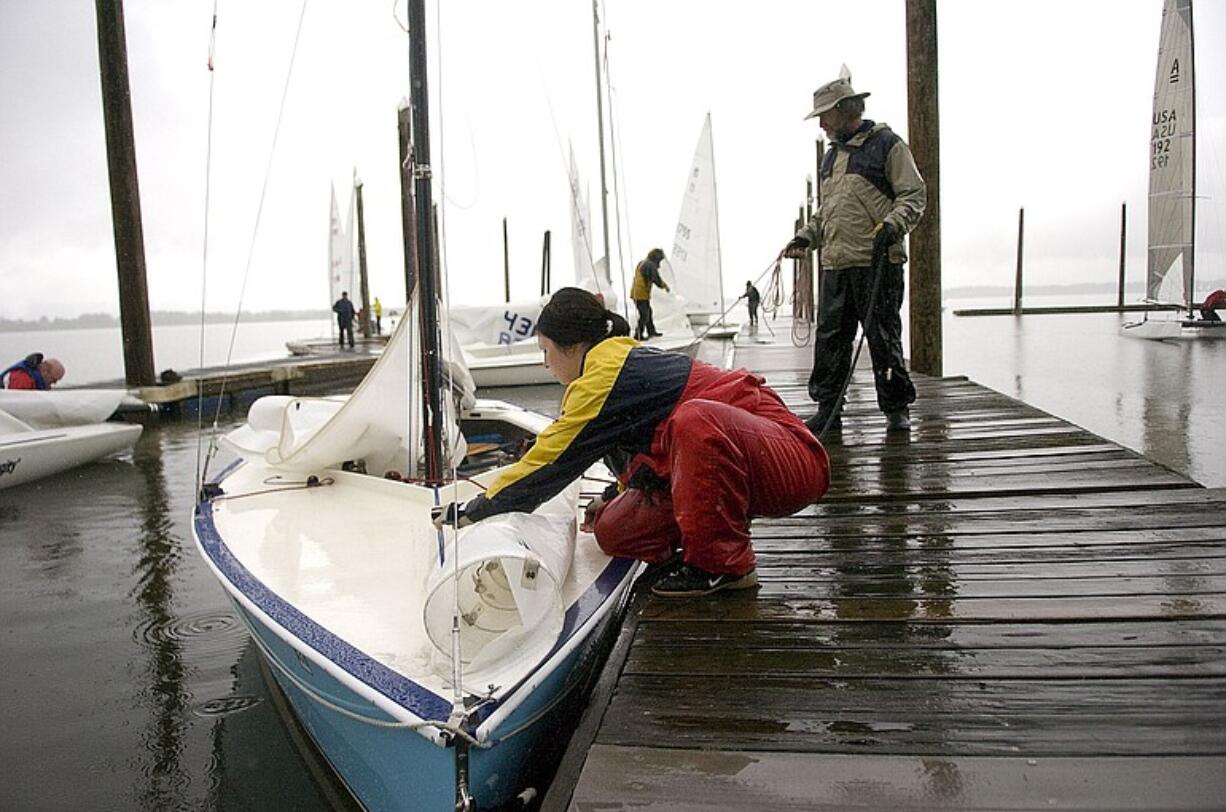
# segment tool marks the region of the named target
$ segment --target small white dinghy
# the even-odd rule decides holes
[[[37,428],[0,410],[0,489],[10,488],[85,464],[131,448],[140,436],[143,428],[139,425],[120,423],[103,423]]]
[[[418,320],[412,317],[398,326],[383,354],[352,396],[335,398],[266,397],[253,404],[246,424],[222,440],[241,459],[207,488],[193,519],[198,547],[253,636],[297,717],[351,792],[366,809],[450,809],[464,792],[481,808],[506,803],[540,779],[542,747],[567,735],[556,728],[557,719],[582,707],[597,652],[637,571],[633,561],[606,557],[589,535],[579,533],[581,481],[532,511],[494,517],[458,531],[434,529],[431,508],[476,495],[551,421],[506,403],[472,400],[472,382],[457,364],[442,371],[437,407],[445,458],[462,463],[458,479],[441,486],[389,479],[416,476],[431,451],[426,445],[419,371]],[[477,458],[496,461],[499,467],[470,471]],[[463,413],[456,431],[454,392],[461,395]]]

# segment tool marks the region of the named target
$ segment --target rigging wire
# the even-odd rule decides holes
[[[578,177],[571,174],[567,153],[563,149],[551,98],[544,78],[544,74],[538,60],[537,67],[541,79],[542,87],[550,117],[561,161],[567,178],[574,213],[580,211],[580,204],[578,182]],[[593,258],[593,247],[591,243],[591,224],[583,221],[582,236],[588,260],[593,266],[593,275],[598,292],[603,293],[598,273],[595,273],[595,264]]]
[[[613,174],[616,241],[619,260],[619,268],[621,291],[621,302],[623,315],[629,322],[629,293],[627,285],[625,254],[622,242],[622,230],[621,197],[618,179],[619,173],[617,135],[619,131],[615,124],[616,118],[614,110],[614,96],[609,65],[609,44],[612,36],[606,30],[604,57],[604,73],[609,103],[609,119],[610,141]]]
[[[209,218],[211,191],[211,170],[215,74],[214,63],[219,0],[214,0],[208,47],[208,58],[209,84],[206,129],[206,143],[201,276],[200,334],[198,360],[198,369],[205,367],[207,285],[208,249],[209,241]],[[197,398],[196,455],[195,470],[196,474],[195,487],[197,495],[202,490],[205,464],[201,441],[204,433],[203,418],[203,388],[198,386]]]
[[[452,671],[454,698],[454,712],[466,719],[468,714],[464,707],[463,669],[460,630],[461,610],[459,600],[460,568],[458,517],[456,523],[438,531],[452,536],[453,601],[452,634]],[[439,143],[438,176],[441,197],[446,200],[446,187],[444,89],[441,0],[435,0],[437,71],[437,96]],[[442,279],[443,310],[449,322],[451,301],[446,232],[446,206],[440,206],[438,216],[440,233],[437,248]],[[452,502],[459,506],[459,473],[453,441],[444,444],[448,452],[446,463],[450,470],[450,490]],[[453,349],[449,331],[440,325],[426,325],[430,329],[441,331],[440,360],[450,366]],[[447,399],[438,417],[443,420],[451,409],[458,411],[456,395],[455,375],[449,373]],[[450,425],[442,427],[444,441],[451,437]],[[419,273],[432,271],[419,268]],[[426,382],[433,387],[435,382]]]
[[[271,142],[250,242],[225,361],[224,368],[229,369],[232,360],[243,300],[248,282],[270,179],[272,166],[301,36],[308,0],[303,0],[284,82],[273,135]],[[210,451],[205,463],[205,468],[215,452],[215,446],[222,405],[224,401],[226,378],[223,376],[213,419],[212,432],[210,439]],[[201,471],[201,481],[207,472]]]

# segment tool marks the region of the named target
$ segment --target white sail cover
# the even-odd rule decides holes
[[[423,456],[421,433],[421,394],[418,371],[418,308],[410,307],[413,318],[402,319],[378,360],[351,396],[322,398],[275,396],[260,398],[250,407],[247,424],[223,436],[220,444],[245,459],[256,459],[277,469],[305,473],[338,467],[346,461],[363,460],[369,474],[382,475],[391,469],[406,475],[416,471]],[[452,337],[450,360],[444,360],[443,409],[451,435],[444,441],[453,459],[462,459],[465,449],[455,420],[453,399],[447,395],[454,389],[461,406],[475,403],[475,385],[463,365],[460,349]]]
[[[1192,53],[1192,19],[1191,0],[1165,0],[1163,12],[1152,115],[1148,231],[1147,298],[1159,300],[1163,281],[1178,259],[1182,259],[1183,289],[1181,299],[1186,303],[1194,297],[1193,219],[1194,195],[1194,73]]]
[[[23,390],[0,389],[0,409],[34,428],[52,428],[100,423],[107,420],[125,400],[132,400],[125,390],[117,389]]]
[[[461,345],[467,347],[475,345],[509,345],[535,338],[537,321],[541,311],[548,298],[543,297],[534,300],[492,305],[458,306],[453,305],[450,309],[450,322],[454,335]]]
[[[576,512],[580,486],[578,480],[532,513],[510,513],[493,517],[461,530],[446,546],[444,555],[428,579],[423,616],[426,632],[437,649],[439,670],[450,671],[453,621],[458,600],[460,660],[464,663],[466,678],[477,679],[485,668],[495,664],[503,668],[515,660],[528,664],[539,660],[556,641],[563,627],[564,613],[561,590],[572,563],[577,532]]]
[[[664,269],[666,282],[684,300],[686,313],[703,314],[720,314],[723,310],[722,261],[720,247],[711,118],[708,112],[697,145],[682,200],[672,251]]]
[[[352,245],[351,222],[342,225],[334,185],[331,189],[331,205],[329,251],[329,307],[341,298],[341,292],[350,292],[350,298],[354,299],[354,266]]]

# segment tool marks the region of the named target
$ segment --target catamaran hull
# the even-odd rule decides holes
[[[438,810],[455,808],[458,750],[440,740],[434,725],[418,730],[399,722],[369,699],[352,673],[361,673],[365,660],[360,651],[349,651],[325,630],[304,621],[293,607],[282,603],[235,561],[216,531],[207,504],[198,509],[193,528],[198,548],[232,601],[298,719],[330,766],[360,804],[371,810]],[[569,732],[557,723],[578,712],[586,694],[581,689],[592,673],[636,570],[632,562],[613,558],[589,593],[567,611],[564,639],[519,689],[523,697],[508,716],[489,732],[477,728],[482,744],[469,746],[468,787],[479,808],[504,804],[539,780],[539,754]],[[450,700],[432,695],[414,700],[423,717],[446,721]],[[328,662],[321,661],[321,651],[329,651]]]
[[[135,444],[142,431],[141,425],[106,423],[97,425],[77,426],[0,435],[0,489],[12,487],[62,472],[130,448]]]
[[[1124,324],[1120,334],[1131,337],[1153,340],[1178,340],[1226,338],[1226,321],[1219,322],[1196,320],[1150,319],[1143,321]]]

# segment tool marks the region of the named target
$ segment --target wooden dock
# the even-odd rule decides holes
[[[378,350],[360,348],[356,350],[322,352],[306,356],[293,356],[256,362],[234,364],[228,367],[198,369],[184,372],[179,380],[130,390],[131,394],[148,404],[170,412],[191,408],[202,399],[214,403],[218,397],[231,402],[252,400],[257,397],[270,394],[316,395],[351,389],[357,386],[379,357]],[[96,385],[123,387],[122,381]]]
[[[544,810],[689,809],[1220,809],[1226,806],[1226,489],[1207,490],[1127,449],[963,378],[919,379],[910,437],[886,434],[867,373],[853,382],[841,436],[829,444],[835,477],[827,499],[791,518],[754,521],[760,590],[695,600],[660,599],[639,587],[592,700],[542,806]],[[781,344],[738,346],[736,364],[760,371],[801,415],[813,411],[804,392],[811,350],[792,348],[781,331]]]

